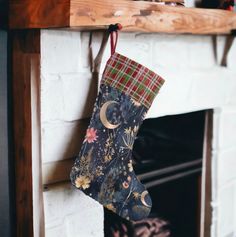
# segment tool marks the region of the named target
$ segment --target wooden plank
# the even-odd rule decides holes
[[[19,31],[13,32],[12,41],[12,71],[13,93],[13,115],[14,149],[15,171],[16,199],[16,237],[35,236],[44,236],[42,235],[35,235],[34,223],[33,192],[33,188],[32,159],[37,158],[33,152],[33,147],[32,123],[35,115],[32,115],[32,106],[35,102],[32,98],[32,87],[34,78],[37,74],[39,65],[34,61],[37,57],[39,61],[40,53],[39,49],[40,47],[40,32],[37,30],[33,30],[29,31]]]
[[[65,27],[69,25],[69,10],[70,0],[20,0],[22,1],[16,0],[10,0],[9,21],[9,27],[12,29],[39,28],[58,27]]]
[[[15,0],[11,0],[10,7],[10,28],[41,28],[60,27],[82,29],[105,29],[109,24],[119,22],[124,26],[123,31],[151,32],[174,33],[209,34],[228,34],[232,29],[236,29],[236,13],[223,10],[209,9],[191,8],[164,6],[154,2],[141,1],[119,0],[114,1],[110,0],[49,0],[38,0],[40,1],[27,0],[19,1]]]
[[[197,209],[197,221],[196,223],[197,227],[197,231],[196,236],[198,237],[202,237],[200,236],[201,234],[201,208],[202,202],[201,204],[202,198],[202,172],[197,178],[197,182],[198,194],[197,192],[198,196]]]
[[[104,0],[92,0],[88,1],[78,0],[71,0],[71,6],[70,27],[85,26],[103,27],[113,23],[120,22],[123,26],[125,31],[161,32],[166,33],[180,33],[203,34],[229,33],[232,29],[236,28],[236,14],[232,12],[221,10],[215,10],[195,8],[173,7],[160,5],[154,2],[134,1],[130,1],[120,0],[116,1]]]
[[[202,185],[201,216],[201,230],[200,237],[210,237],[211,235],[212,213],[211,200],[212,202],[212,181],[211,183],[212,175],[211,171],[212,167],[212,149],[213,127],[213,110],[206,111],[205,124],[204,140],[203,161],[202,181]]]
[[[17,236],[33,236],[33,220],[32,191],[32,168],[31,153],[32,155],[31,146],[31,113],[30,72],[30,56],[23,51],[21,44],[25,35],[18,32],[13,37],[13,60],[12,64],[13,76],[13,100],[14,108],[13,106],[14,138],[14,156],[15,160],[16,186],[16,228]]]

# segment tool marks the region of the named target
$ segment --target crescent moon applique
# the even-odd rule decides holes
[[[110,123],[107,118],[106,113],[106,112],[108,108],[111,104],[118,104],[118,102],[114,101],[108,101],[106,102],[105,102],[102,106],[100,110],[100,119],[102,123],[106,128],[110,129],[114,129],[120,126],[121,123],[115,124]]]
[[[145,191],[143,193],[142,191],[141,197],[142,198],[140,198],[143,205],[147,207],[152,207],[146,203],[145,198],[148,193],[149,192]]]

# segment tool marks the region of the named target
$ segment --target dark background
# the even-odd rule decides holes
[[[8,114],[8,89],[7,60],[7,56],[8,34],[5,30],[0,30],[0,214],[1,212],[0,219],[0,237],[11,236],[10,229],[11,218],[10,209],[11,198],[10,197],[10,171],[11,173],[9,158],[10,158],[8,149],[9,145]]]
[[[8,149],[8,114],[7,105],[8,101],[7,96],[8,96],[7,89],[7,32],[0,29],[0,210],[1,214],[0,219],[0,236],[4,237],[10,235],[9,229],[10,213],[9,178],[9,163],[8,156],[9,158]]]
[[[14,210],[13,199],[13,185],[14,167],[11,160],[11,156],[9,151],[11,150],[9,144],[11,143],[10,140],[11,128],[10,123],[11,119],[9,94],[10,90],[10,84],[9,67],[8,67],[10,58],[8,57],[9,53],[9,33],[6,28],[7,28],[7,8],[8,0],[0,0],[0,237],[8,237],[13,235],[14,228],[13,223]]]

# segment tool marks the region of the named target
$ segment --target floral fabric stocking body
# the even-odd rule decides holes
[[[99,93],[95,103],[92,117],[80,152],[71,171],[71,180],[73,185],[95,200],[122,217],[131,220],[139,220],[148,216],[152,205],[151,199],[147,191],[137,178],[133,170],[132,161],[132,147],[139,128],[147,112],[164,81],[161,77],[140,64],[133,61],[115,52],[108,61],[104,71]]]

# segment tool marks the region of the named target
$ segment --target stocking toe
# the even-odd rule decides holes
[[[136,189],[130,194],[128,200],[127,198],[126,204],[123,209],[121,214],[124,218],[136,221],[139,220],[146,218],[150,213],[152,205],[152,201],[150,196],[148,192],[145,188],[141,183],[135,187],[138,187],[138,189]]]

